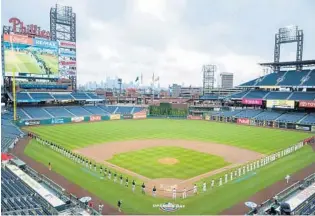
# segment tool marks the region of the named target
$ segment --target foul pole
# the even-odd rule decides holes
[[[12,80],[12,85],[13,101],[13,118],[15,122],[17,120],[16,109],[16,88],[15,73],[15,69],[13,69]]]

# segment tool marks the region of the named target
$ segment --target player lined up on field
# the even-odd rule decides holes
[[[118,178],[117,172],[112,173],[110,169],[104,166],[100,165],[98,170],[97,168],[97,164],[86,158],[71,151],[52,142],[41,139],[40,137],[31,133],[28,133],[28,136],[34,139],[38,142],[49,147],[67,157],[75,162],[80,164],[91,170],[94,170],[95,172],[99,171],[101,175],[100,178],[106,179],[107,177],[110,181],[112,179],[116,183],[119,177],[120,184],[122,186],[125,179],[124,187],[129,187],[129,181],[128,177],[124,178],[121,173]],[[193,189],[188,190],[185,188],[181,191],[179,191],[175,188],[172,189],[172,198],[176,200],[177,193],[182,193],[182,197],[183,199],[187,198],[187,192],[193,191],[193,194],[198,194],[198,188],[196,184],[194,184]],[[146,194],[146,187],[144,181],[141,186],[141,190],[142,194]],[[135,180],[132,180],[131,187],[132,191],[135,192],[136,184]],[[202,191],[205,192],[207,191],[207,185],[205,181],[202,185]],[[156,185],[152,189],[152,196],[155,197],[157,192]],[[212,189],[214,187],[215,181],[212,179],[210,184]],[[50,171],[52,169],[52,165],[49,161],[48,167]],[[222,178],[220,178],[219,186],[222,185]],[[113,174],[113,178],[112,177]]]

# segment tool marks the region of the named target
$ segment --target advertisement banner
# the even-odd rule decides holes
[[[72,60],[68,61],[62,60],[64,61],[60,61],[59,64],[62,66],[76,66],[76,61],[70,61]]]
[[[67,48],[71,48],[75,49],[76,47],[76,43],[75,42],[67,41],[59,41],[59,47]]]
[[[69,57],[76,57],[76,53],[73,51],[60,51],[59,54],[60,56]]]
[[[238,118],[237,121],[238,124],[242,124],[249,125],[250,124],[250,120],[246,118]]]
[[[315,126],[311,126],[311,132],[315,132]]]
[[[40,121],[36,120],[32,120],[30,121],[25,121],[25,125],[27,126],[40,125]]]
[[[72,117],[71,120],[73,122],[80,122],[84,121],[84,117]]]
[[[242,99],[242,104],[251,105],[262,105],[262,101],[264,100],[260,99],[248,99],[244,98],[246,99]]]
[[[119,120],[120,118],[120,114],[114,114],[110,115],[110,120]]]
[[[295,129],[296,127],[296,130],[310,131],[311,131],[311,128],[312,127],[308,126],[303,125],[305,126],[300,125],[296,125]]]
[[[4,33],[3,38],[5,42],[20,44],[24,44],[31,45],[33,44],[33,40],[27,36],[23,35],[9,34],[5,34]]]
[[[210,116],[206,115],[205,118],[205,120],[208,120],[206,121],[210,120]]]
[[[296,103],[292,100],[267,100],[267,105],[266,103],[267,108],[277,108],[290,109],[294,109],[294,103]]]
[[[61,76],[74,76],[76,74],[76,70],[70,69],[61,69],[60,67],[59,72]]]
[[[188,114],[187,119],[192,120],[202,120],[202,116],[197,116],[189,115]]]
[[[304,108],[315,108],[315,101],[299,101],[299,107]]]
[[[97,115],[92,115],[94,116],[90,116],[90,121],[94,122],[95,121],[101,121],[101,116]]]
[[[133,117],[133,115],[131,114],[124,114],[122,115],[123,119],[132,119]]]
[[[58,43],[55,41],[48,40],[39,38],[33,38],[33,46],[49,49],[58,49]]]
[[[141,111],[133,114],[133,119],[143,119],[147,118],[147,116],[146,111]]]
[[[51,124],[64,124],[65,123],[63,118],[55,118],[51,119]]]

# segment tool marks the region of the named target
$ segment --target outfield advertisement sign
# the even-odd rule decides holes
[[[304,101],[299,101],[299,107],[304,108],[315,108],[315,101],[308,101],[302,100]]]
[[[55,118],[51,119],[51,124],[64,124],[65,123],[63,118]]]
[[[198,116],[189,115],[188,114],[187,119],[192,120],[202,120],[202,115]]]
[[[68,60],[63,60],[58,63],[62,66],[72,66],[70,67],[75,66],[76,66],[76,61],[71,60],[67,61]]]
[[[32,38],[27,37],[29,36],[22,35],[8,34],[4,34],[3,37],[4,42],[7,42],[15,44],[23,44],[32,45],[33,43]]]
[[[25,121],[24,125],[25,124],[27,126],[29,126],[40,125],[40,121],[38,120],[31,120],[29,121]]]
[[[110,115],[110,120],[119,120],[121,116],[120,114],[114,114]]]
[[[131,114],[124,114],[122,115],[123,119],[132,119],[133,117],[133,115]]]
[[[61,56],[68,57],[72,57],[72,58],[76,57],[76,53],[73,51],[59,51],[59,55]]]
[[[39,47],[43,48],[52,49],[58,50],[58,43],[55,41],[48,40],[40,38],[33,38],[33,46]]]
[[[302,125],[296,125],[296,130],[310,131],[311,131],[311,127],[310,126]]]
[[[311,126],[311,132],[315,132],[315,126]]]
[[[143,119],[147,118],[147,116],[146,111],[141,111],[133,114],[133,119]]]
[[[92,115],[94,116],[90,116],[90,121],[92,122],[97,121],[101,121],[101,116],[97,115]]]
[[[296,103],[292,100],[267,100],[267,105],[266,103],[267,108],[275,108],[290,109],[294,109],[294,103]]]
[[[246,118],[238,118],[237,121],[238,124],[242,124],[249,125],[250,124],[250,120]]]
[[[76,123],[84,121],[84,117],[72,117],[71,120],[72,122],[76,122]]]
[[[262,101],[264,100],[258,99],[242,99],[242,104],[251,105],[262,105]]]
[[[75,42],[67,41],[59,41],[59,47],[66,48],[75,49],[76,47],[76,43]]]

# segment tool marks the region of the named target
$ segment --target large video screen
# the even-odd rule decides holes
[[[12,76],[13,72],[15,72],[17,76],[32,74],[32,76],[41,75],[58,76],[58,43],[55,41],[51,41],[46,39],[38,38],[30,38],[26,36],[22,35],[10,34],[5,34],[3,39],[4,51],[5,73],[6,76]]]

